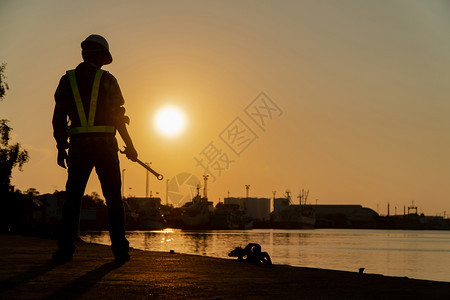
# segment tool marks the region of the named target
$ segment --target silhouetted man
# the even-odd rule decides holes
[[[67,198],[64,204],[62,219],[61,233],[58,239],[58,250],[51,256],[54,262],[66,262],[71,260],[75,249],[74,242],[78,235],[81,201],[91,170],[95,167],[108,208],[109,226],[111,245],[116,261],[129,261],[129,244],[125,236],[125,222],[124,209],[121,194],[121,186],[120,169],[118,157],[118,146],[115,135],[117,129],[126,145],[126,156],[134,162],[138,156],[125,126],[130,120],[125,116],[124,101],[117,80],[109,72],[101,70],[101,66],[112,63],[112,59],[106,39],[98,35],[90,35],[81,43],[83,62],[77,66],[75,70],[69,70],[61,79],[55,93],[55,106],[53,118],[53,128],[58,150],[57,164],[64,168],[68,167],[68,177],[66,185]],[[65,149],[69,149],[68,156]]]

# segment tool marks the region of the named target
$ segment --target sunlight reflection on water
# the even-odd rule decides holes
[[[158,231],[137,231],[127,232],[127,237],[130,242],[130,246],[142,250],[167,252],[171,250],[175,252],[228,258],[227,254],[237,246],[243,246],[251,242],[259,243],[262,247],[262,251],[268,252],[275,264],[342,270],[356,272],[359,268],[364,267],[366,273],[373,273],[394,276],[406,276],[412,278],[446,281],[450,281],[450,232],[446,231],[343,230],[338,229],[286,230],[264,229],[225,231],[188,231],[176,229],[167,229]],[[108,232],[85,232],[80,235],[84,241],[109,245],[110,243]]]

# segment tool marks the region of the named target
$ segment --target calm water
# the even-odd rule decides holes
[[[175,252],[228,258],[227,254],[237,246],[244,246],[250,242],[259,243],[262,247],[262,251],[268,252],[274,264],[283,264],[308,267],[352,271],[356,272],[359,268],[364,267],[366,273],[370,273],[450,282],[450,231],[410,231],[388,230],[347,230],[334,229],[288,230],[262,229],[227,231],[187,231],[175,229],[169,229],[162,231],[143,231],[128,232],[127,236],[131,246],[138,249],[169,252],[172,248]],[[81,236],[85,241],[102,244],[110,244],[108,232],[84,232]]]

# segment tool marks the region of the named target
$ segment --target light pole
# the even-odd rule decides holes
[[[147,198],[148,198],[149,190],[149,172],[150,171],[146,170],[146,195],[145,193],[146,197]],[[150,162],[146,162],[144,163],[148,166],[150,166],[151,162],[149,163]]]
[[[166,206],[168,206],[168,200],[169,186],[169,179],[167,179],[166,182]]]
[[[209,175],[203,175],[204,183],[204,188],[203,195],[204,193],[204,198],[207,198],[207,181],[209,177]]]
[[[124,191],[125,181],[125,173],[126,169],[122,169],[122,198],[125,199]]]

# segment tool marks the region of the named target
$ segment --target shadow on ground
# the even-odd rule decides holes
[[[56,265],[50,261],[43,265],[30,268],[29,270],[11,277],[4,280],[0,281],[0,293],[1,293],[9,289],[12,289],[16,287],[24,284],[50,271],[56,267]]]
[[[48,300],[53,299],[76,299],[80,297],[84,293],[87,291],[98,282],[106,275],[110,272],[120,267],[125,263],[121,262],[108,262],[78,278],[47,297],[43,298]]]

